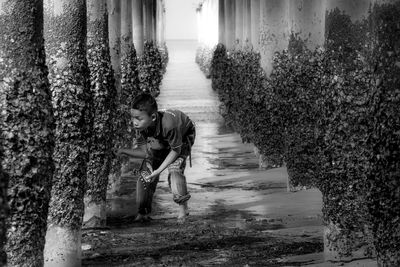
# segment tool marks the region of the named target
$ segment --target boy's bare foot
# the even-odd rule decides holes
[[[143,223],[148,222],[153,219],[147,215],[139,214],[138,214],[134,220],[134,222],[138,222]]]
[[[134,222],[139,222],[143,220],[145,216],[146,215],[139,214],[135,217]]]
[[[184,224],[185,223],[187,218],[186,219],[187,216],[183,217],[178,217],[177,222],[179,224]]]
[[[186,220],[189,214],[188,209],[187,203],[185,202],[184,204],[180,205],[179,205],[178,222],[179,223],[184,223]]]

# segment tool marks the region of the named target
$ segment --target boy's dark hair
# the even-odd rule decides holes
[[[159,110],[158,109],[157,103],[154,97],[150,94],[146,93],[142,93],[135,98],[133,103],[132,105],[132,109],[136,109],[141,111],[145,111],[148,115],[151,115]]]

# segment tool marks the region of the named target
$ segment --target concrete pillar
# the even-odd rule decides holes
[[[207,18],[207,1],[204,1],[202,4],[200,13],[201,29],[201,41],[202,45],[205,45],[207,37],[207,24],[206,26]]]
[[[259,47],[260,29],[260,12],[261,14],[260,7],[260,1],[262,0],[251,0],[251,43],[255,51],[259,51]]]
[[[225,14],[225,35],[226,45],[227,49],[231,49],[234,47],[235,43],[235,1],[233,0],[225,0],[225,6],[224,4],[225,10],[224,8]]]
[[[44,266],[43,247],[45,243],[45,237],[50,194],[56,193],[57,197],[74,196],[53,207],[61,208],[64,213],[79,217],[83,195],[75,192],[80,192],[82,182],[86,177],[86,171],[81,171],[74,166],[86,169],[86,163],[81,160],[67,161],[75,155],[87,157],[84,135],[80,134],[84,125],[74,122],[84,118],[79,118],[80,111],[85,109],[88,105],[86,101],[89,91],[86,81],[89,75],[85,55],[85,42],[86,32],[82,29],[84,25],[76,25],[72,29],[70,18],[81,19],[82,23],[86,23],[85,15],[77,17],[78,9],[83,7],[76,2],[63,11],[62,1],[45,1],[46,8],[52,11],[43,13],[43,1],[10,1],[0,0],[0,7],[0,100],[0,146],[1,150],[0,181],[0,266]],[[59,179],[53,182],[61,187],[62,181],[69,190],[62,194],[51,190],[53,174]],[[80,148],[70,152],[54,145],[54,138],[66,148]],[[67,120],[63,115],[67,107],[78,107],[77,111],[69,112]],[[74,140],[63,138],[64,134],[74,136]],[[62,173],[59,167],[74,171]],[[72,221],[71,217],[67,219],[61,215],[61,221]],[[46,65],[45,44],[48,55]],[[54,10],[50,5],[56,6],[58,10]],[[83,144],[78,147],[71,144]],[[72,184],[69,179],[78,182]],[[53,149],[56,152],[53,159]],[[53,117],[53,106],[55,113]],[[73,29],[73,33],[68,32]]]
[[[121,55],[125,54],[128,50],[130,45],[132,44],[132,4],[131,0],[120,0],[121,6]]]
[[[288,21],[289,11],[289,4],[290,0],[261,0],[261,13],[260,18],[261,22],[260,29],[260,42],[261,64],[268,76],[272,70],[272,62],[275,51],[276,52],[282,51],[288,47],[289,33]]]
[[[161,20],[160,19],[160,4],[161,0],[156,0],[155,11],[155,33],[157,45],[159,45],[160,39],[160,33],[161,25],[159,24]]]
[[[244,1],[246,0],[235,0],[236,3],[235,8],[235,40],[239,46],[243,45],[243,13]]]
[[[158,0],[151,0],[153,1],[152,8],[152,14],[151,12],[152,18],[152,32],[151,37],[152,35],[152,40],[157,41],[157,10]]]
[[[218,1],[209,1],[209,11],[208,16],[210,20],[208,24],[208,30],[210,34],[208,42],[208,46],[211,48],[215,47],[218,44],[219,36],[218,26],[219,22],[219,11],[218,7],[219,5]]]
[[[158,46],[163,44],[162,39],[162,33],[163,21],[162,16],[163,4],[163,0],[157,0],[156,11],[156,38]]]
[[[198,44],[201,44],[201,11],[198,7],[196,10],[197,29],[197,38]]]
[[[133,43],[136,49],[137,55],[139,56],[143,54],[144,33],[143,16],[143,0],[132,0],[132,27]]]
[[[114,72],[115,79],[117,91],[119,94],[121,91],[121,84],[120,53],[121,55],[120,46],[121,24],[121,11],[120,0],[108,0],[107,3],[108,12],[109,30],[109,41],[111,61]]]
[[[114,81],[110,76],[112,69],[109,53],[108,38],[108,21],[106,0],[87,0],[87,58],[90,70],[90,80],[92,84],[90,88],[93,96],[93,100],[96,104],[93,108],[93,139],[108,145],[102,146],[92,145],[88,163],[87,176],[87,188],[84,199],[85,209],[83,220],[83,228],[100,227],[106,226],[106,195],[108,180],[110,163],[106,157],[99,155],[106,155],[112,147],[111,142],[110,133],[115,133],[114,126],[110,124],[110,120],[116,119],[114,111],[110,112],[110,106],[106,103],[113,103],[116,99],[116,91]]]
[[[198,43],[202,46],[204,42],[204,33],[203,35],[204,30],[203,15],[204,11],[202,7],[202,6],[197,9],[197,16],[198,34]]]
[[[398,95],[398,91],[400,87],[400,58],[399,54],[400,46],[399,38],[400,24],[400,0],[374,0],[372,12],[374,13],[372,28],[373,34],[371,40],[375,44],[373,53],[379,63],[375,71],[378,77],[384,81],[385,85],[381,85],[381,92],[379,108],[381,114],[391,114],[395,109],[399,115],[398,97],[392,97]],[[370,192],[377,197],[376,192],[380,192],[373,205],[374,210],[370,210],[373,217],[374,223],[373,229],[376,234],[375,243],[375,248],[377,252],[377,260],[378,266],[400,266],[399,233],[400,233],[399,214],[399,179],[398,175],[378,175],[382,177],[373,180],[372,186],[375,192]],[[393,123],[394,119],[387,119],[395,114],[393,114],[381,119],[380,126],[382,130],[381,134],[388,140],[398,140],[398,123]],[[397,150],[392,151],[384,156],[386,162],[385,165],[392,170],[400,171],[398,163],[399,159]],[[379,205],[375,206],[378,201]]]
[[[310,49],[313,49],[318,46],[322,46],[324,44],[325,22],[325,7],[326,1],[316,0],[298,0],[296,1],[291,1],[290,4],[289,16],[290,32],[298,38],[305,41],[306,46]]]
[[[249,45],[251,41],[251,0],[243,0],[243,44],[245,45]]]
[[[368,15],[368,11],[370,6],[374,1],[375,0],[326,0],[326,11],[329,12],[336,8],[337,8],[342,11],[343,11],[350,16],[353,21],[359,20],[366,17]]]
[[[5,100],[11,101],[12,98],[19,97],[15,105],[28,104],[23,107],[15,106],[9,111],[18,110],[17,114],[6,114],[13,117],[12,125],[23,118],[23,126],[17,124],[13,127],[22,127],[23,131],[18,132],[19,128],[12,128],[18,138],[6,137],[18,144],[18,150],[14,149],[9,157],[18,158],[10,167],[3,165],[7,170],[11,167],[12,182],[9,189],[20,193],[13,195],[15,203],[25,203],[21,206],[13,205],[13,208],[25,207],[21,214],[12,214],[14,221],[18,218],[18,224],[12,234],[13,241],[24,246],[12,251],[12,256],[21,254],[26,257],[33,254],[45,260],[40,264],[25,257],[25,261],[14,264],[10,262],[8,266],[43,266],[50,267],[81,266],[81,229],[84,204],[83,200],[89,155],[88,133],[91,114],[90,74],[87,61],[87,38],[86,1],[46,0],[43,6],[33,6],[24,1],[7,1],[7,9],[25,4],[20,13],[15,13],[16,17],[11,29],[19,30],[22,34],[17,38],[26,38],[29,43],[39,39],[43,32],[39,30],[41,17],[34,17],[37,24],[30,23],[35,9],[44,13],[44,34],[47,63],[49,73],[50,91],[53,95],[54,125],[54,140],[57,144],[54,150],[54,168],[51,198],[48,208],[46,242],[40,241],[43,232],[35,232],[31,225],[22,224],[19,220],[29,220],[34,224],[44,224],[44,219],[41,215],[33,216],[32,209],[42,212],[47,201],[41,197],[42,191],[47,191],[46,177],[48,173],[41,170],[53,167],[47,166],[47,152],[34,145],[42,144],[47,150],[47,127],[41,126],[38,121],[49,120],[44,114],[46,106],[42,103],[44,110],[36,109],[35,101],[43,93],[42,100],[47,102],[47,91],[44,85],[44,80],[38,80],[42,73],[42,57],[36,57],[35,66],[29,66],[30,71],[23,74],[13,68],[13,77],[2,82],[9,82],[14,79],[21,79],[19,85],[23,88],[14,88],[9,98],[3,98],[5,89],[1,89],[1,104]],[[42,53],[42,46],[37,46],[37,50],[24,50],[20,44],[14,43],[22,55],[26,53],[25,62],[12,57],[4,62],[16,60],[10,63],[22,62],[21,68],[30,61],[33,55]],[[29,127],[43,130],[40,138],[30,138],[31,131]],[[45,246],[43,253],[38,253],[36,246]],[[2,37],[8,32],[1,24]],[[29,79],[33,71],[37,80]],[[68,110],[68,117],[64,118],[63,113]],[[37,167],[36,172],[28,171],[27,166],[32,170]],[[30,242],[32,238],[38,239],[36,243]],[[28,24],[16,24],[26,20]],[[14,170],[23,170],[22,175]],[[19,187],[15,187],[14,183],[21,183]],[[24,37],[33,30],[34,34]],[[25,9],[32,9],[30,15]],[[1,56],[5,52],[1,46]],[[32,201],[42,201],[41,205]],[[3,22],[5,18],[2,16],[0,20]],[[33,113],[25,115],[29,110]],[[29,140],[29,144],[21,140]],[[20,154],[23,150],[28,154]],[[7,143],[8,147],[14,143]],[[26,199],[30,204],[25,204]]]
[[[340,57],[343,60],[348,60],[356,56],[356,50],[360,49],[358,42],[351,42],[359,39],[353,39],[351,33],[346,35],[347,32],[343,30],[347,27],[343,23],[343,18],[335,20],[336,16],[332,16],[332,12],[337,8],[341,13],[339,14],[348,15],[352,22],[356,22],[368,16],[369,7],[373,0],[330,0],[326,2],[326,12],[325,39],[328,40],[334,49],[330,49],[330,51],[336,51],[337,47],[341,46],[347,55]],[[357,247],[357,251],[354,251],[354,245],[360,242],[364,242],[360,236],[360,240],[353,238],[348,239],[342,234],[343,230],[328,217],[324,223],[325,224],[323,237],[324,241],[324,256],[326,261],[347,261],[354,258],[363,257],[365,251],[363,247]],[[352,46],[356,44],[356,48]]]
[[[164,44],[166,41],[166,15],[165,2],[163,2],[162,15],[162,22],[163,20],[162,26],[163,24],[162,29],[162,39]]]
[[[144,3],[143,7],[144,21],[144,33],[145,41],[148,41],[153,40],[153,0],[144,0],[143,3]]]
[[[218,43],[222,43],[222,44],[226,45],[225,37],[225,12],[224,10],[225,0],[218,0]]]

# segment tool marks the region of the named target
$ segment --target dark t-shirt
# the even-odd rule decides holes
[[[152,148],[158,150],[164,149],[173,150],[178,150],[182,147],[183,143],[187,142],[187,135],[190,134],[194,127],[193,123],[188,116],[184,113],[178,110],[166,110],[164,111],[158,111],[158,115],[155,123],[156,125],[155,131],[149,133],[149,129],[143,130],[145,131],[136,132],[136,142],[139,146],[148,143],[149,143]]]

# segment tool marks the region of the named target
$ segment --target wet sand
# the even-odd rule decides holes
[[[315,266],[339,266],[340,264],[323,263],[322,221],[321,216],[322,196],[318,190],[313,189],[290,193],[286,189],[287,172],[285,168],[260,170],[251,144],[243,144],[239,136],[230,129],[226,128],[220,115],[218,98],[211,88],[211,81],[206,79],[194,62],[196,42],[168,42],[170,60],[158,100],[160,108],[180,109],[189,115],[196,123],[197,135],[192,154],[193,168],[186,168],[188,187],[192,196],[189,202],[190,214],[188,221],[183,225],[176,223],[177,207],[173,202],[166,178],[166,173],[162,173],[154,200],[153,221],[145,224],[133,223],[136,210],[134,190],[135,186],[135,177],[125,176],[119,194],[108,200],[109,205],[108,220],[109,229],[83,231],[83,266],[303,266],[309,264]],[[343,266],[374,266],[372,265],[359,265],[355,262]]]

